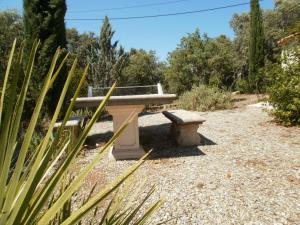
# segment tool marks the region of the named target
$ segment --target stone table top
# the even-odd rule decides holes
[[[133,95],[115,96],[111,96],[107,103],[107,106],[111,106],[130,105],[136,105],[157,104],[167,104],[171,103],[176,99],[176,95],[174,94],[147,94],[145,95]],[[95,97],[83,97],[77,98],[75,103],[75,107],[79,108],[82,107],[97,107],[100,103],[106,97],[104,96],[97,96]]]

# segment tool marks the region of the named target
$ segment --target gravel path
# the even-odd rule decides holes
[[[300,224],[300,127],[287,128],[275,124],[264,110],[254,107],[244,106],[236,109],[212,112],[203,115],[207,120],[198,130],[203,139],[203,144],[197,147],[187,148],[178,147],[168,133],[170,122],[160,113],[154,113],[143,115],[139,118],[141,137],[141,142],[145,149],[154,148],[150,159],[135,173],[138,178],[147,177],[147,186],[156,185],[157,189],[151,200],[164,198],[165,202],[159,212],[155,215],[153,223],[166,219],[175,218],[166,224],[281,224]],[[86,185],[90,187],[96,182],[106,182],[111,180],[123,170],[134,163],[134,161],[112,161],[105,157],[98,165],[90,176]],[[96,124],[91,133],[89,143],[104,142],[111,136],[112,126],[111,120]],[[84,157],[80,157],[79,164],[83,165],[90,160],[96,149],[85,150]]]

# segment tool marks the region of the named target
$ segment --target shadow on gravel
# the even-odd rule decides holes
[[[148,159],[151,160],[161,159],[166,158],[172,158],[189,157],[202,156],[207,155],[196,146],[191,146],[193,147],[176,147],[164,149],[160,148],[152,148],[151,147],[152,151]]]
[[[104,145],[104,143],[105,143],[110,140],[110,139],[113,135],[113,132],[109,131],[108,132],[102,133],[91,135],[88,136],[85,143],[90,149],[97,147],[97,145]]]
[[[216,143],[210,139],[201,134],[199,134],[201,138],[201,144],[199,145],[203,146],[212,145],[217,145],[217,143]]]
[[[247,98],[243,97],[238,97],[234,98],[230,101],[233,102],[239,102],[247,100]]]
[[[194,146],[186,147],[178,146],[174,137],[170,135],[170,129],[171,123],[166,123],[164,124],[156,125],[140,127],[140,143],[143,147],[146,152],[152,149],[152,152],[149,159],[174,158],[182,157],[195,156],[202,156],[206,154],[200,149],[201,146],[210,145],[217,145],[212,140],[200,134],[202,142],[200,146]],[[109,131],[104,133],[96,134],[88,136],[86,141],[87,149],[92,149],[100,145],[104,145],[113,135],[113,132]]]
[[[141,127],[140,130],[140,141],[145,151],[153,150],[149,158],[152,160],[164,158],[176,158],[181,157],[198,156],[202,156],[206,154],[200,150],[199,146],[183,147],[177,145],[175,138],[171,136],[169,131],[170,129],[171,123],[167,123],[163,124]],[[203,140],[207,143],[214,143],[209,139],[203,136]]]

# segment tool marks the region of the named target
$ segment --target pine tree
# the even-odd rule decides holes
[[[91,79],[93,83],[92,85],[95,86],[109,87],[116,81],[120,80],[121,73],[122,71],[128,63],[128,59],[129,57],[122,46],[118,47],[118,41],[113,41],[113,36],[115,32],[112,28],[111,24],[107,15],[104,19],[101,29],[100,36],[98,43],[93,47],[89,53],[88,60],[91,66]]]
[[[24,0],[23,4],[24,10],[24,20],[26,44],[25,51],[26,49],[27,56],[35,39],[40,39],[41,44],[37,54],[36,62],[36,66],[34,69],[32,84],[29,91],[29,107],[33,107],[34,102],[30,100],[31,99],[36,99],[44,79],[48,71],[53,55],[58,47],[65,48],[67,43],[66,38],[66,30],[64,21],[64,17],[66,12],[66,5],[65,0]],[[48,106],[51,110],[58,100],[65,80],[65,75],[63,72],[57,79],[53,86],[48,103]]]
[[[259,70],[264,67],[265,51],[264,47],[265,47],[264,29],[263,28],[262,13],[259,4],[259,0],[251,0],[250,24],[250,32],[249,55],[249,66],[248,83],[250,91],[259,91],[261,83],[262,78],[260,74],[259,75]]]

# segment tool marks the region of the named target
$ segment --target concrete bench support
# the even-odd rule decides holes
[[[206,121],[205,120],[205,119],[198,114],[194,112],[190,112],[185,110],[172,110],[168,111],[164,111],[163,113],[166,117],[172,121],[171,132],[171,134],[175,136],[177,143],[182,146],[192,146],[199,145],[201,141],[201,137],[200,136],[197,132],[199,125]]]
[[[138,114],[144,109],[144,105],[123,105],[118,106],[106,106],[107,111],[113,116],[113,129],[115,133],[122,125],[125,120],[134,112],[134,118],[132,122],[128,125],[115,142],[111,152],[112,157],[117,160],[134,159],[138,159],[142,157],[145,153],[139,142]]]
[[[83,126],[84,118],[80,117],[70,117],[65,126],[65,129],[63,130],[67,130],[71,131],[72,142],[74,142],[78,137],[80,133],[81,127]],[[58,130],[62,123],[63,122],[56,122],[54,126],[54,131]]]

